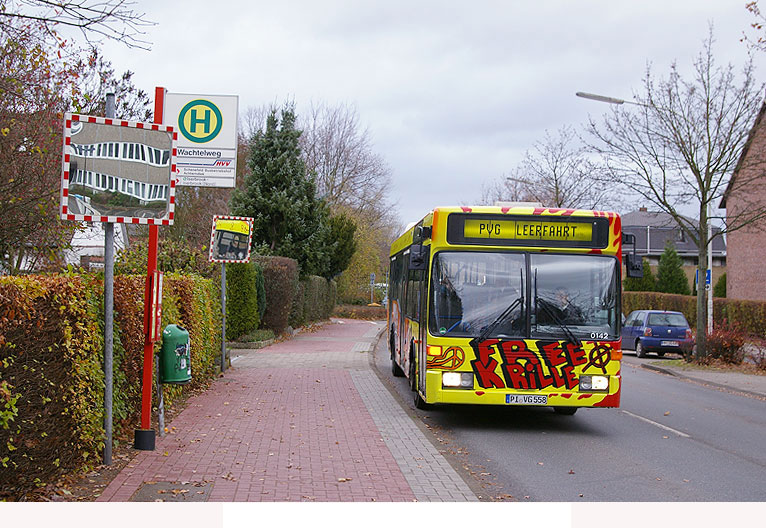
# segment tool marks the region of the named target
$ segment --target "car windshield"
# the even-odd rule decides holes
[[[648,317],[647,326],[660,326],[683,327],[688,327],[688,323],[682,314],[664,313],[651,313]]]
[[[618,270],[616,258],[593,255],[530,254],[506,252],[441,252],[434,256],[431,280],[429,329],[433,335],[442,335],[475,337],[489,328],[489,337],[540,337],[562,339],[569,333],[584,339],[616,339],[618,326]]]

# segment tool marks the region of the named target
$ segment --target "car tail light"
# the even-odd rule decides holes
[[[652,331],[651,327],[646,327],[644,331],[643,335],[648,337],[652,336]]]
[[[692,337],[692,332],[690,328],[687,328],[686,331],[686,339],[691,339]]]

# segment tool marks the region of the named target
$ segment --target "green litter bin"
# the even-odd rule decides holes
[[[160,353],[160,382],[164,384],[184,384],[191,380],[190,346],[189,333],[185,328],[171,323],[164,328],[162,336],[162,345]]]

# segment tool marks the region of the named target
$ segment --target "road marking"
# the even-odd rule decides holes
[[[686,438],[690,438],[690,435],[664,425],[644,417],[635,414],[625,410],[621,410],[621,412],[655,426],[673,433],[679,436]]]

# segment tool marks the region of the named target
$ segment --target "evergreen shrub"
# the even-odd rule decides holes
[[[227,340],[235,340],[242,336],[247,334],[258,328],[259,318],[257,291],[257,271],[254,263],[232,263],[226,265],[226,336]]]

